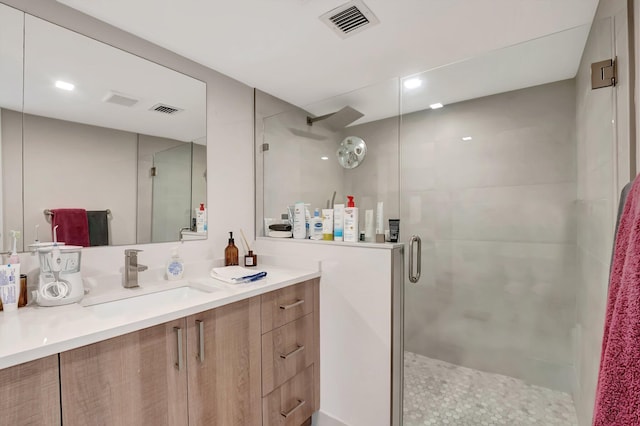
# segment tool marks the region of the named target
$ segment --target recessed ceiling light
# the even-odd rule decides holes
[[[59,80],[55,82],[55,86],[60,89],[70,91],[74,90],[75,86],[74,84]]]
[[[404,81],[404,87],[407,89],[414,89],[419,87],[422,85],[422,81],[418,78],[412,78]]]
[[[327,160],[330,158],[326,156],[322,156],[321,159],[322,160]]]
[[[468,141],[472,140],[472,137],[470,136],[464,136],[466,137],[462,137],[463,142],[464,141]]]
[[[435,104],[431,104],[430,107],[432,109],[438,109],[443,107],[443,104],[441,103],[433,103]]]

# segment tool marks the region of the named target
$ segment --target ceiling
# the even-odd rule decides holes
[[[203,138],[206,134],[206,85],[200,81],[157,64],[27,14],[25,22],[24,87],[24,112],[47,117],[190,142]],[[113,92],[137,100],[136,104],[129,107],[104,101]],[[171,115],[149,110],[160,103],[181,109],[181,111]],[[61,90],[53,84],[58,80],[75,84],[74,91]]]
[[[381,22],[347,39],[340,38],[320,20],[319,16],[342,4],[344,0],[258,0],[232,1],[172,0],[57,0],[62,3],[95,17],[296,105],[303,107],[358,89],[429,70],[590,23],[599,0],[364,0]],[[573,63],[563,66],[565,70],[571,68],[574,76],[588,31],[582,30],[564,40],[567,51],[558,52],[558,45],[546,43],[550,57],[563,58],[568,55]],[[531,80],[543,81],[552,79],[539,74],[555,67],[542,67]],[[483,78],[495,79],[492,74],[475,73],[477,85],[484,86]],[[488,70],[484,64],[478,71]],[[524,87],[534,85],[524,81]],[[502,77],[509,80],[507,73]]]
[[[30,15],[25,16],[17,10],[0,4],[0,107],[46,117],[189,142],[206,143],[206,84],[198,80]],[[130,107],[104,101],[113,92],[138,101]],[[160,103],[179,108],[179,112],[170,115],[149,110]],[[54,87],[57,80],[75,84],[74,90],[68,91]]]

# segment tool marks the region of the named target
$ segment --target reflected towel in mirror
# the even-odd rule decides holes
[[[84,247],[90,246],[87,213],[85,209],[72,208],[74,209],[51,209],[52,217],[51,221],[52,229],[52,234],[55,226],[58,226],[57,233],[57,238],[59,242],[64,242],[68,245],[76,245]]]
[[[104,246],[109,245],[108,215],[108,210],[101,210],[97,211],[87,211],[88,227],[90,246]]]

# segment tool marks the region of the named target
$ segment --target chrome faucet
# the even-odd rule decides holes
[[[146,270],[149,268],[147,266],[138,264],[137,259],[137,253],[141,252],[144,250],[134,249],[125,249],[125,276],[123,286],[126,288],[132,288],[139,287],[138,280],[138,273]]]

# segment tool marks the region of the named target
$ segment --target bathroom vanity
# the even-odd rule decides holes
[[[200,289],[209,284],[215,291],[186,291],[189,284],[172,290],[172,308],[158,304],[143,311],[121,311],[122,304],[114,302],[85,307],[78,305],[54,308],[26,308],[11,316],[6,313],[0,326],[0,408],[2,423],[20,425],[24,424],[69,425],[101,424],[197,425],[305,425],[319,406],[319,272],[266,267],[269,275],[262,281],[233,287],[210,278],[194,279]],[[123,301],[129,304],[159,293]],[[47,322],[33,323],[47,316]],[[21,333],[25,337],[15,344]]]

